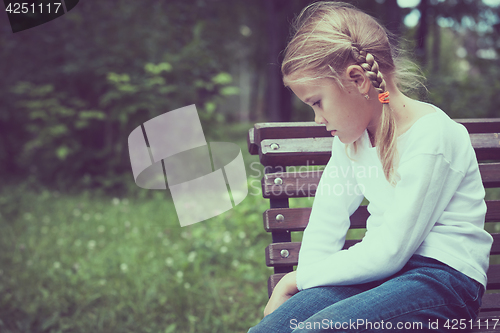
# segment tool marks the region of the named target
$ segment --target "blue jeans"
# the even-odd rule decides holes
[[[480,283],[439,261],[414,254],[401,271],[386,279],[359,285],[318,287],[302,290],[288,300],[254,327],[247,333],[322,332],[440,332],[457,330],[459,323],[465,323],[469,328],[478,315],[484,288]]]

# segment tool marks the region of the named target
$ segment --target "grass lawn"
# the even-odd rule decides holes
[[[258,171],[249,169],[249,163],[259,159],[248,155],[245,142],[239,141],[246,162],[250,188],[248,197],[235,208],[217,217],[186,227],[180,227],[173,203],[167,191],[150,191],[137,188],[133,193],[122,197],[109,197],[98,191],[85,191],[70,195],[47,189],[35,189],[27,185],[3,186],[0,191],[0,332],[70,332],[74,333],[123,332],[152,332],[156,333],[183,332],[245,332],[262,318],[262,312],[267,300],[266,279],[272,271],[265,266],[264,250],[271,240],[262,228],[262,213],[268,206],[259,191]]]
[[[111,198],[90,192],[69,196],[46,190],[39,193],[12,187],[3,189],[1,194],[0,239],[0,332],[240,332],[244,332],[259,320],[267,298],[265,282],[270,271],[264,264],[263,252],[270,239],[260,226],[266,203],[258,196],[249,196],[235,209],[209,220],[180,228],[173,204],[160,190],[142,198]]]

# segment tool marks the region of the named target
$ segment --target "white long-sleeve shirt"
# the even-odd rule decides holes
[[[396,186],[391,186],[385,177],[376,150],[371,144],[366,131],[360,139],[357,153],[348,158],[344,144],[336,137],[333,141],[332,156],[324,171],[318,187],[309,222],[303,236],[297,270],[297,286],[299,290],[318,286],[359,284],[386,278],[402,269],[414,253],[439,260],[486,286],[486,273],[488,266],[492,237],[483,229],[486,210],[484,199],[485,194],[474,151],[466,128],[452,120],[441,109],[435,108],[436,112],[421,117],[405,133],[398,137],[399,165],[397,171],[399,178]],[[349,217],[359,206],[364,196],[369,202],[368,209],[370,216],[367,221],[367,231],[362,241],[346,250],[342,250],[350,222]]]

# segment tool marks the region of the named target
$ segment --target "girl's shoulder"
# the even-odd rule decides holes
[[[428,112],[417,119],[408,130],[398,137],[398,145],[401,156],[406,155],[409,157],[419,153],[432,154],[441,154],[446,157],[451,158],[458,155],[471,147],[469,134],[464,126],[454,121],[443,111],[439,108],[431,104],[420,102],[425,106],[429,106],[433,108],[435,112]]]

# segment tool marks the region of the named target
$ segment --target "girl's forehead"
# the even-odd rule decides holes
[[[316,89],[324,87],[330,86],[334,84],[334,80],[330,78],[322,78],[324,77],[317,78],[307,75],[297,75],[293,76],[287,76],[283,79],[285,84],[291,88],[312,89]]]

